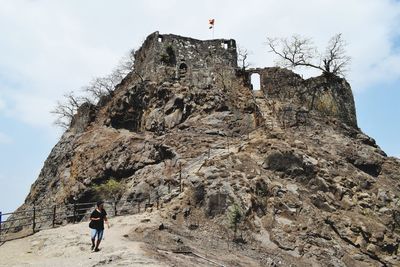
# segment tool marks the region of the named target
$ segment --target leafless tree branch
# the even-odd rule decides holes
[[[122,80],[129,73],[133,70],[134,62],[134,50],[131,50],[128,54],[121,59],[118,65],[112,72],[112,73],[104,77],[95,78],[88,84],[90,85],[83,87],[83,91],[89,94],[96,102],[103,96],[112,95],[115,88]]]
[[[289,68],[302,67],[309,67],[321,70],[324,74],[344,75],[350,62],[350,57],[347,56],[345,52],[345,43],[342,38],[342,34],[334,35],[329,42],[325,53],[322,57],[320,63],[315,63],[318,52],[311,39],[305,38],[298,35],[294,35],[290,38],[283,38],[279,39],[275,38],[267,38],[267,44],[269,47],[271,52],[278,56],[279,60],[275,63],[280,66]]]
[[[238,62],[239,66],[243,71],[247,69],[250,65],[251,64],[247,61],[249,53],[249,52],[246,48],[240,47],[238,49]]]
[[[116,68],[112,72],[112,73],[104,77],[94,78],[87,86],[83,87],[84,96],[76,96],[72,91],[64,95],[62,100],[57,102],[56,107],[50,112],[56,116],[54,124],[66,129],[69,127],[71,122],[79,107],[85,102],[92,103],[96,103],[104,96],[112,95],[116,87],[126,75],[133,71],[134,65],[134,55],[135,51],[131,50],[127,55],[122,58]],[[143,83],[143,77],[136,73],[142,81]]]
[[[53,114],[57,117],[56,122],[55,120],[54,124],[63,128],[66,129],[69,127],[72,120],[78,109],[84,101],[84,99],[80,97],[75,96],[73,92],[72,91],[62,96],[64,97],[62,101],[58,101],[56,106],[55,107],[51,112]]]
[[[342,37],[342,34],[338,34],[333,36],[329,42],[328,47],[327,47],[323,61],[323,67],[327,73],[331,73],[335,75],[340,75],[344,76],[348,69],[351,59],[350,57],[346,55],[345,47],[346,45]]]

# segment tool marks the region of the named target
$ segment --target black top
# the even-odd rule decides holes
[[[91,220],[90,224],[90,228],[99,230],[103,230],[104,228],[104,219],[107,215],[106,211],[104,209],[99,212],[96,208],[91,214],[90,218],[101,218],[98,220]]]

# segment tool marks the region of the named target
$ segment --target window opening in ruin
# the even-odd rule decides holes
[[[228,49],[228,43],[223,42],[222,44],[221,42],[221,47],[225,49]]]
[[[179,76],[180,78],[184,78],[187,72],[187,65],[185,63],[181,63],[179,66]]]
[[[253,90],[260,90],[261,88],[260,74],[258,73],[252,73],[250,78],[251,80],[251,85]]]
[[[163,41],[163,37],[161,36],[158,37],[158,42],[162,43],[161,42]]]

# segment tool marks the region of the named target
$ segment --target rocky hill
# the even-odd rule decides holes
[[[104,184],[110,179],[116,179],[125,189],[118,203],[131,205],[148,200],[159,200],[163,208],[159,210],[160,222],[170,226],[162,236],[157,228],[131,232],[130,237],[144,241],[156,247],[193,249],[196,244],[223,252],[227,247],[218,244],[233,243],[233,234],[228,217],[237,210],[242,215],[238,227],[239,236],[234,241],[242,247],[230,252],[238,257],[245,255],[261,266],[356,266],[399,266],[400,216],[400,160],[386,155],[371,138],[362,133],[357,124],[354,102],[350,86],[344,79],[327,75],[305,80],[291,71],[279,68],[271,68],[243,70],[238,67],[235,40],[218,40],[202,41],[174,35],[162,35],[156,32],[149,36],[135,55],[135,68],[115,89],[113,93],[102,98],[97,105],[83,104],[68,129],[51,152],[40,174],[20,210],[34,204],[47,205],[95,200],[94,186]],[[261,77],[261,91],[252,91],[250,78],[255,72]],[[246,266],[245,262],[236,259],[232,256],[231,260],[224,259],[226,266]]]

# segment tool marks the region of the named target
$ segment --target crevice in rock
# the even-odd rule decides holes
[[[275,244],[281,249],[287,251],[293,251],[296,249],[296,245],[295,247],[288,247],[284,246],[277,241],[278,240],[272,239],[270,240]]]
[[[109,169],[105,170],[104,175],[104,177],[111,177],[116,179],[117,180],[121,180],[125,178],[127,178],[135,174],[135,172],[141,169],[141,168],[133,169],[119,169],[115,170]]]
[[[338,230],[335,226],[335,223],[328,218],[326,220],[325,218],[325,223],[329,225],[333,231],[337,234],[338,237],[347,243],[360,250],[360,252],[366,255],[372,259],[379,262],[380,263],[385,267],[387,267],[388,266],[386,262],[385,262],[377,256],[376,255],[364,250],[360,248],[360,246],[356,244],[346,237],[341,235]]]
[[[361,164],[353,163],[354,166],[360,170],[374,177],[376,177],[380,174],[381,170],[381,166],[377,164],[369,163],[371,164],[367,163]]]
[[[143,115],[148,105],[148,99],[146,99],[146,86],[142,84],[136,85],[130,90],[121,98],[117,100],[109,110],[110,114],[110,123],[113,128],[120,129],[126,129],[132,131],[139,131],[140,129]]]
[[[106,169],[101,177],[95,178],[90,182],[98,185],[103,183],[112,177],[118,181],[128,178],[134,175],[138,171],[146,167],[159,164],[165,160],[172,159],[176,156],[174,152],[168,147],[164,145],[160,144],[156,144],[154,145],[156,152],[153,158],[154,162],[148,163],[144,162],[140,162],[142,164],[137,164],[137,161],[132,168],[126,169],[123,168],[115,170],[111,169]]]
[[[349,244],[353,246],[353,247],[360,248],[360,246],[356,244],[346,237],[342,236],[339,232],[337,228],[335,227],[334,222],[329,219],[325,219],[325,223],[329,225],[334,232],[344,241]]]

